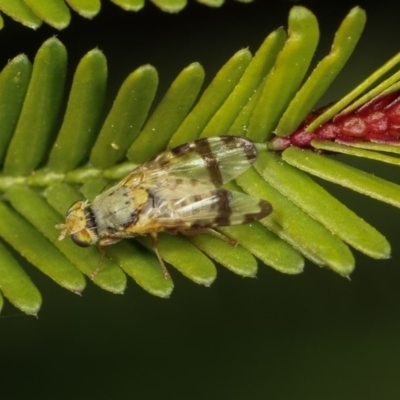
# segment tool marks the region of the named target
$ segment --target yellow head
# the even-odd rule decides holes
[[[59,224],[55,227],[62,230],[57,240],[63,240],[67,234],[70,235],[73,242],[82,247],[87,247],[98,242],[98,236],[96,230],[96,225],[92,211],[88,201],[78,201],[71,206],[67,212],[65,224]]]

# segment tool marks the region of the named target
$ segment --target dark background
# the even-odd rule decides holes
[[[43,293],[44,303],[38,319],[25,316],[7,304],[0,318],[0,399],[159,399],[356,399],[400,399],[400,217],[397,209],[332,185],[325,185],[337,196],[386,235],[394,247],[392,260],[375,261],[356,253],[357,267],[350,281],[308,263],[301,276],[285,276],[261,265],[257,279],[243,279],[219,267],[217,280],[210,288],[198,287],[172,270],[176,290],[168,301],[147,295],[131,281],[124,296],[112,295],[89,284],[82,297],[66,292],[29,266],[27,270]],[[24,51],[32,58],[43,41],[56,34],[68,49],[71,75],[82,55],[97,46],[104,51],[109,63],[109,105],[126,75],[140,65],[150,63],[159,70],[161,96],[174,77],[192,61],[203,63],[209,81],[221,65],[240,48],[248,47],[254,52],[271,30],[286,23],[289,9],[299,2],[255,0],[253,4],[239,4],[229,0],[221,9],[212,9],[189,0],[189,6],[176,16],[163,13],[150,3],[139,13],[127,13],[105,0],[100,15],[88,21],[73,13],[71,26],[59,33],[46,26],[34,32],[7,19],[5,28],[0,33],[0,65],[4,66],[7,60]],[[342,2],[304,1],[320,20],[322,41],[316,58],[320,58],[329,51],[334,32],[352,5],[361,4],[368,12],[368,23],[361,41],[348,65],[324,98],[325,104],[340,97],[400,49],[399,11],[395,2],[377,1]],[[371,162],[366,168],[399,183],[396,167],[384,167]]]

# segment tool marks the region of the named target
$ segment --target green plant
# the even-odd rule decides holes
[[[100,0],[66,0],[66,3],[62,0],[0,0],[0,11],[22,24],[30,28],[35,29],[39,28],[43,22],[55,28],[60,30],[68,27],[71,21],[71,9],[83,17],[91,19],[100,13],[101,9],[101,5]],[[127,11],[131,11],[135,12],[139,11],[150,1],[157,7],[163,11],[171,13],[179,12],[187,6],[187,0],[107,0]],[[224,0],[196,0],[200,3],[213,7],[219,7],[224,4]],[[4,21],[0,14],[0,30],[4,25]],[[246,3],[254,1],[252,0],[235,0],[239,2]]]
[[[194,63],[181,71],[154,110],[150,112],[158,84],[157,70],[147,64],[132,72],[122,85],[106,118],[102,121],[103,102],[106,96],[107,65],[105,55],[95,48],[82,58],[76,70],[61,128],[57,128],[65,85],[67,51],[57,38],[48,39],[38,51],[32,65],[24,54],[12,59],[0,74],[0,120],[3,126],[0,141],[0,154],[3,165],[0,183],[5,198],[0,204],[0,235],[5,243],[0,246],[0,290],[14,305],[29,314],[37,314],[41,303],[40,293],[8,249],[9,245],[62,287],[77,293],[82,292],[86,284],[85,275],[90,276],[101,256],[96,248],[80,249],[69,240],[57,241],[58,232],[55,228],[72,202],[84,198],[92,198],[110,182],[121,178],[134,167],[165,148],[223,132],[247,136],[257,142],[268,142],[275,135],[285,137],[295,130],[309,113],[343,67],[359,39],[365,23],[365,13],[359,8],[352,9],[338,29],[331,51],[302,84],[319,39],[318,23],[314,15],[304,7],[294,7],[289,16],[289,37],[282,27],[271,33],[253,56],[248,49],[240,50],[230,58],[203,92],[204,71],[200,64]],[[328,267],[343,276],[349,276],[354,268],[355,261],[349,245],[373,258],[388,258],[391,248],[384,236],[313,181],[304,171],[335,182],[396,206],[400,206],[400,191],[398,186],[311,151],[291,147],[278,154],[271,151],[261,153],[255,167],[239,177],[232,187],[266,199],[273,204],[274,212],[262,221],[249,225],[221,228],[221,232],[240,243],[236,248],[208,234],[186,238],[168,235],[160,235],[159,249],[163,258],[191,280],[209,286],[216,277],[216,268],[212,259],[241,276],[254,276],[257,271],[257,259],[283,273],[297,274],[303,271],[304,257],[318,265]],[[168,298],[173,288],[173,281],[165,279],[155,256],[149,251],[150,241],[145,236],[106,247],[107,256],[93,282],[100,287],[114,293],[122,293],[126,285],[126,273],[151,294]],[[328,121],[347,106],[364,104],[379,93],[395,90],[398,78],[395,74],[365,96],[361,96],[380,76],[398,63],[397,56],[347,96],[319,116],[307,129],[311,130]],[[396,153],[398,148],[389,144],[354,143],[350,146],[336,143],[313,141],[312,147],[397,164],[397,158],[383,155],[380,151]]]

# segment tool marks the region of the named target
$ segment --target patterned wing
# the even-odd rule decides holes
[[[168,229],[180,231],[190,230],[213,227],[245,224],[263,218],[271,213],[273,207],[266,201],[258,198],[252,197],[242,193],[229,191],[224,189],[216,189],[196,195],[188,194],[184,197],[166,198],[163,192],[154,197],[154,207],[149,210],[148,218],[154,221]]]
[[[207,185],[209,188],[221,187],[224,183],[228,182],[248,169],[256,159],[257,155],[257,150],[255,145],[249,140],[242,137],[232,136],[228,135],[202,139],[182,145],[170,150],[165,151],[143,164],[137,171],[143,172],[143,179],[140,185],[147,186],[153,186],[155,182],[159,182],[166,178],[170,179],[186,179],[194,181],[201,181],[203,185]]]

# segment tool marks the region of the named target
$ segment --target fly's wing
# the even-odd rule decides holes
[[[227,135],[201,139],[182,145],[170,150],[165,151],[145,163],[138,169],[142,174],[142,178],[141,185],[150,187],[154,187],[154,182],[159,182],[165,179],[185,179],[193,181],[191,182],[199,181],[210,188],[221,187],[224,183],[228,182],[248,169],[255,160],[257,156],[257,150],[255,145],[248,139],[241,137]]]
[[[161,225],[169,229],[175,229],[178,231],[188,231],[203,228],[234,225],[238,225],[252,222],[263,218],[271,213],[272,207],[267,201],[252,197],[242,193],[229,191],[224,189],[216,189],[200,194],[166,199],[164,196],[155,198],[155,203],[148,216],[152,220],[156,221]]]

